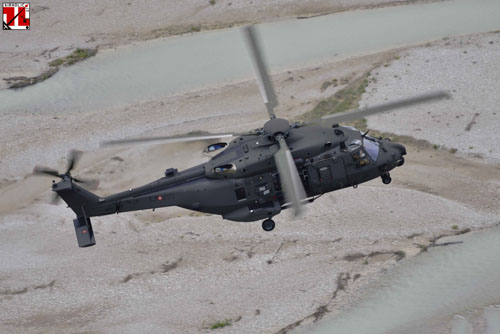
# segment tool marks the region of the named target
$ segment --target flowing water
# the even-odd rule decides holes
[[[466,235],[459,238],[464,243],[432,248],[428,252],[407,261],[389,274],[356,306],[340,314],[332,320],[326,320],[317,328],[308,332],[319,334],[351,333],[362,334],[395,333],[417,333],[419,327],[430,322],[443,320],[455,314],[459,314],[467,310],[480,309],[489,305],[500,304],[500,228]],[[499,319],[489,319],[490,329],[500,330]],[[485,311],[485,318],[498,317],[498,310],[493,309]],[[467,327],[463,324],[456,323],[456,328]]]
[[[61,70],[53,77],[41,83],[18,90],[0,90],[0,112],[21,110],[30,112],[59,111],[75,112],[98,109],[139,102],[178,92],[252,77],[252,68],[238,28],[228,29],[154,40],[99,52],[97,56],[83,62]],[[347,57],[351,55],[373,52],[403,45],[437,39],[445,36],[496,30],[500,29],[500,0],[457,0],[432,3],[389,7],[377,9],[346,12],[302,20],[293,20],[259,25],[265,52],[274,71]]]

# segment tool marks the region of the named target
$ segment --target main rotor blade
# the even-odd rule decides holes
[[[294,160],[284,138],[282,136],[279,140],[280,149],[274,154],[275,161],[280,177],[281,184],[284,192],[286,201],[291,203],[295,212],[295,217],[301,212],[301,204],[303,204],[306,197],[306,193],[297,170]]]
[[[68,164],[66,172],[66,174],[70,172],[73,169],[80,159],[83,153],[82,151],[76,150],[71,150],[68,159]]]
[[[194,136],[192,135],[166,136],[162,136],[146,137],[126,139],[106,141],[100,143],[101,147],[108,146],[125,144],[138,143],[143,143],[155,141],[162,141],[165,143],[176,143],[180,142],[201,141],[212,139],[229,138],[239,136],[244,134],[228,133],[222,134],[211,134]]]
[[[271,120],[275,118],[274,109],[278,104],[278,102],[268,72],[256,33],[253,26],[247,26],[241,29],[246,39],[248,49],[249,49],[253,63],[258,85]]]
[[[53,169],[47,167],[39,166],[35,166],[33,170],[32,174],[36,175],[40,175],[44,174],[45,175],[49,175],[57,177],[60,177],[59,172]]]
[[[388,111],[399,108],[433,101],[452,97],[449,93],[442,91],[437,91],[419,95],[414,97],[401,99],[390,102],[380,104],[370,107],[362,108],[355,110],[325,116],[319,119],[308,122],[310,123],[324,123],[325,120],[332,124],[351,121],[375,114]]]

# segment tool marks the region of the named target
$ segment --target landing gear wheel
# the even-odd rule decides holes
[[[267,219],[263,221],[262,226],[263,230],[266,231],[272,231],[275,227],[275,222],[271,219]]]
[[[386,174],[385,174],[381,176],[382,178],[382,182],[385,184],[390,184],[392,180],[392,179],[388,173]]]
[[[405,161],[403,157],[401,157],[401,158],[397,163],[397,165],[398,167],[403,165]]]

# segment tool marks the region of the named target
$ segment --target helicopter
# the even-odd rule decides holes
[[[381,112],[449,97],[448,93],[439,91],[364,108],[325,116],[315,121],[290,123],[287,119],[275,117],[274,109],[278,104],[254,27],[247,26],[242,28],[253,62],[260,91],[270,119],[259,129],[245,133],[235,133],[150,137],[109,141],[102,145],[126,144],[161,140],[166,143],[210,140],[233,137],[229,143],[219,142],[206,147],[205,152],[215,154],[209,161],[182,171],[172,168],[165,169],[164,176],[148,184],[104,197],[100,197],[87,189],[96,182],[72,177],[71,172],[81,155],[80,151],[72,151],[68,160],[68,167],[63,174],[49,168],[36,166],[33,173],[60,177],[60,182],[53,181],[52,188],[56,196],[62,198],[77,216],[73,221],[79,247],[95,246],[95,239],[90,218],[118,213],[173,206],[211,214],[221,215],[223,219],[241,222],[262,221],[263,231],[272,231],[275,227],[274,217],[285,209],[291,208],[296,216],[300,215],[305,204],[310,203],[326,193],[348,187],[355,187],[364,182],[380,177],[385,185],[391,182],[390,171],[404,164],[405,147],[387,138],[374,138],[353,127],[338,124]]]

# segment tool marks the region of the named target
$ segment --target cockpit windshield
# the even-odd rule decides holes
[[[363,145],[365,149],[365,150],[372,160],[375,161],[377,160],[379,152],[379,143],[376,141],[365,138],[363,140]]]

